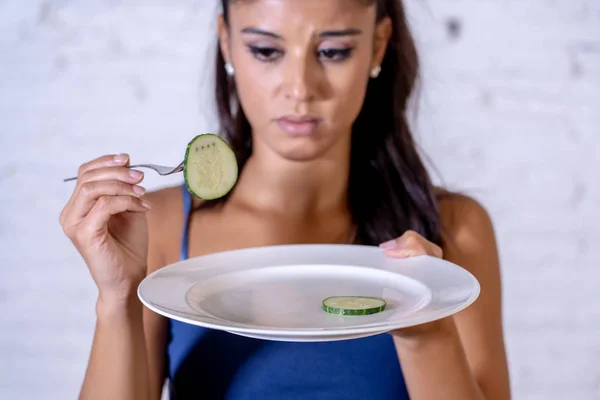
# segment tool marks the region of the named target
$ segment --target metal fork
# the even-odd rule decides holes
[[[152,164],[138,164],[127,167],[131,169],[138,168],[148,168],[153,170],[162,176],[165,176],[181,172],[184,168],[184,162],[182,162],[176,167],[171,167]],[[70,178],[64,179],[64,182],[68,182],[70,181],[77,180],[77,177],[72,177]]]

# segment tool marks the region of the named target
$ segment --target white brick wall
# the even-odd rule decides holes
[[[506,331],[515,400],[600,399],[600,306],[593,293],[599,278],[600,249],[598,163],[593,161],[600,148],[600,3],[596,0],[529,0],[525,2],[492,0],[407,0],[424,61],[424,85],[417,132],[425,150],[449,186],[475,196],[489,208],[496,225],[503,264]],[[0,10],[0,399],[75,399],[85,369],[94,323],[95,289],[86,268],[58,226],[58,214],[69,196],[70,186],[60,180],[72,174],[83,161],[107,152],[128,151],[138,161],[177,164],[183,147],[191,135],[214,128],[214,118],[209,103],[212,41],[206,39],[214,29],[215,0],[126,0],[122,1],[56,0],[2,0]],[[150,173],[145,183],[152,189],[178,182],[178,178],[160,178]],[[449,21],[458,21],[457,35],[449,35]]]

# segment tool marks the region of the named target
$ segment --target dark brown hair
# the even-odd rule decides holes
[[[356,242],[368,245],[375,245],[402,235],[407,230],[414,230],[435,244],[440,242],[440,223],[434,189],[427,171],[419,155],[408,124],[406,114],[409,100],[416,84],[419,66],[416,48],[410,32],[401,0],[363,0],[367,3],[376,3],[378,22],[387,16],[391,19],[393,30],[378,78],[370,80],[362,109],[353,126],[348,200],[353,222],[356,228]],[[224,68],[225,61],[217,44],[216,71],[216,99],[222,135],[235,152],[241,171],[252,152],[251,127],[237,100],[236,89],[233,80],[228,78]],[[221,0],[224,19],[228,24],[228,8],[231,2],[240,0]],[[202,207],[210,207],[227,201],[226,196],[220,199],[204,203]]]

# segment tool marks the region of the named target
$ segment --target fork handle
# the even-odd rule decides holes
[[[78,177],[69,177],[71,178],[67,178],[62,181],[64,182],[68,182],[73,181],[78,179]],[[127,167],[130,168],[135,167],[137,166],[129,166],[131,167]]]

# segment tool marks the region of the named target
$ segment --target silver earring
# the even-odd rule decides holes
[[[235,74],[235,71],[233,67],[230,63],[226,63],[225,66],[225,70],[227,74],[227,75],[232,76]]]
[[[379,75],[381,71],[381,67],[380,66],[376,66],[371,70],[370,75],[371,78],[377,78]]]

